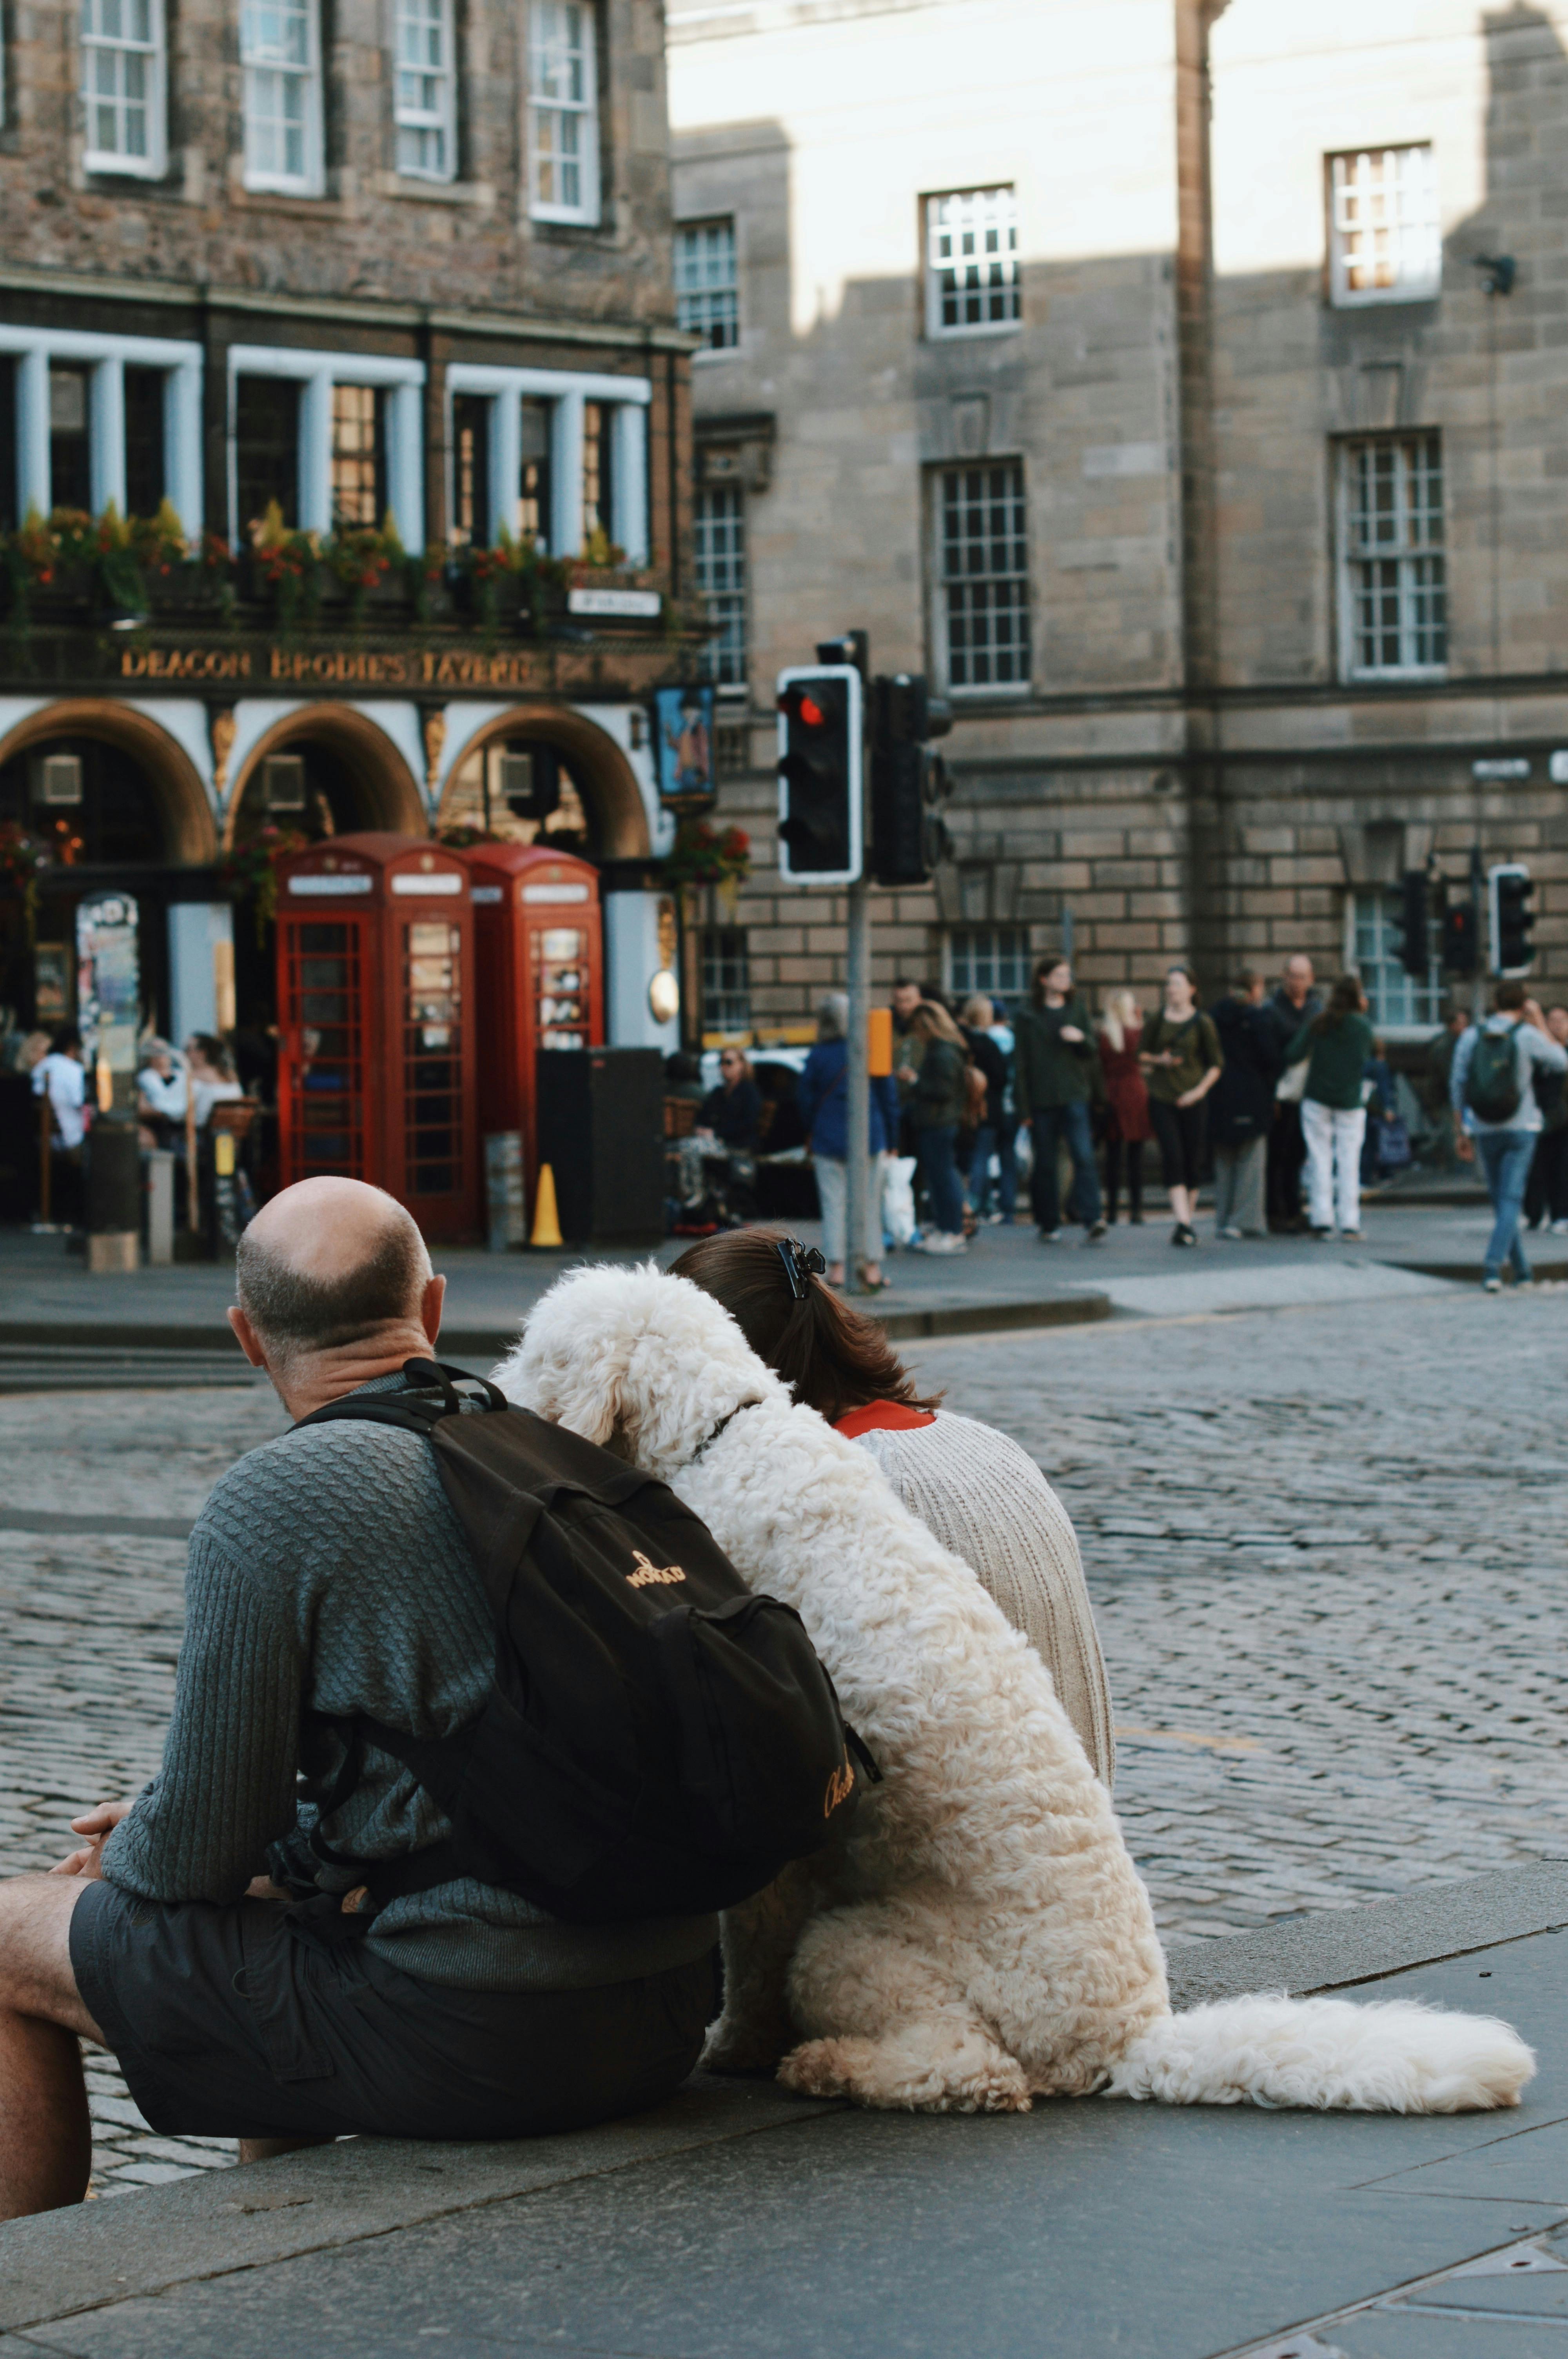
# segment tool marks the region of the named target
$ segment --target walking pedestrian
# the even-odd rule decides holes
[[[1494,1211],[1494,1226],[1484,1258],[1483,1284],[1487,1292],[1500,1291],[1503,1265],[1510,1262],[1518,1284],[1530,1283],[1531,1271],[1519,1231],[1519,1218],[1530,1167],[1543,1119],[1532,1084],[1537,1071],[1568,1072],[1568,1049],[1551,1035],[1541,1009],[1519,980],[1500,981],[1493,994],[1493,1012],[1483,1027],[1470,1028],[1458,1042],[1453,1062],[1450,1090],[1457,1155],[1463,1162],[1479,1157]]]
[[[1173,1216],[1173,1245],[1184,1247],[1197,1245],[1195,1221],[1206,1147],[1206,1099],[1222,1074],[1224,1059],[1215,1024],[1196,1005],[1195,979],[1190,967],[1178,962],[1167,971],[1162,1010],[1144,1030],[1139,1059],[1147,1080],[1152,1123],[1161,1148],[1163,1179]]]
[[[1076,995],[1072,968],[1066,960],[1045,956],[1034,967],[1032,1005],[1019,1012],[1015,1026],[1014,1085],[1019,1114],[1030,1121],[1034,1150],[1032,1187],[1033,1211],[1042,1242],[1056,1243],[1061,1235],[1057,1150],[1065,1143],[1072,1169],[1067,1211],[1070,1217],[1085,1225],[1087,1242],[1097,1243],[1105,1235],[1089,1112],[1096,1050],[1088,1009]]]
[[[927,1190],[934,1225],[925,1231],[920,1249],[933,1253],[965,1253],[963,1192],[956,1164],[956,1142],[968,1108],[968,1055],[963,1035],[950,1015],[936,1003],[923,1000],[910,1021],[910,1038],[922,1044],[918,1070],[906,1068],[896,1076],[902,1086],[908,1073],[909,1103],[921,1175]]]
[[[1275,1027],[1263,1005],[1264,977],[1250,966],[1238,968],[1232,988],[1210,1011],[1225,1063],[1210,1102],[1209,1132],[1215,1171],[1215,1220],[1217,1235],[1230,1240],[1266,1234],[1265,1162],[1274,1107],[1274,1091],[1284,1064]]]
[[[1363,1072],[1375,1039],[1359,976],[1347,973],[1335,983],[1326,1007],[1301,1027],[1286,1049],[1287,1064],[1309,1059],[1300,1111],[1307,1156],[1310,1223],[1314,1234],[1323,1241],[1333,1235],[1336,1217],[1342,1236],[1359,1241],[1359,1162],[1366,1125],[1366,1108],[1362,1093]]]
[[[1153,1136],[1149,1109],[1149,1091],[1139,1060],[1142,1031],[1141,1011],[1134,992],[1122,986],[1108,993],[1098,1028],[1098,1047],[1104,1080],[1107,1106],[1105,1138],[1105,1211],[1108,1225],[1115,1225],[1120,1181],[1125,1170],[1129,1224],[1141,1224],[1143,1147]]]
[[[976,1128],[968,1171],[969,1201],[977,1222],[1010,1225],[1016,1201],[1017,1178],[1012,1138],[1005,1113],[1010,1077],[1009,1057],[999,1041],[993,1005],[988,995],[973,995],[965,1003],[960,1019],[971,1059],[986,1081],[986,1097],[980,1120]],[[993,1183],[989,1166],[994,1156],[999,1166],[995,1185],[998,1210],[989,1211]]]
[[[847,1263],[848,1153],[848,995],[837,992],[827,994],[817,1007],[817,1041],[809,1053],[797,1087],[796,1103],[806,1132],[820,1201],[828,1283],[843,1285]],[[887,1284],[882,1273],[881,1178],[884,1154],[896,1143],[899,1113],[896,1085],[890,1076],[870,1079],[870,1144],[864,1205],[862,1279],[877,1289]]]
[[[1568,1100],[1563,1077],[1541,1071],[1533,1074],[1533,1088],[1542,1116],[1542,1131],[1538,1135],[1525,1200],[1526,1220],[1532,1231],[1545,1222],[1556,1234],[1568,1234]],[[1568,1047],[1568,1008],[1559,1004],[1546,1009],[1545,1019],[1548,1034],[1561,1046]]]
[[[56,1225],[81,1228],[85,1217],[84,1143],[91,1116],[87,1104],[85,1051],[80,1031],[71,1025],[55,1030],[49,1050],[32,1068],[33,1096],[47,1099],[49,1106],[50,1210]]]
[[[1301,1203],[1301,1176],[1306,1152],[1299,1103],[1276,1097],[1270,1129],[1267,1154],[1267,1219],[1271,1229],[1298,1230],[1303,1225]],[[1286,959],[1281,984],[1267,1004],[1283,1071],[1287,1049],[1303,1024],[1321,1011],[1325,1001],[1315,986],[1313,961],[1303,952]]]

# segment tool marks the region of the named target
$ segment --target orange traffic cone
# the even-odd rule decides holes
[[[559,1227],[553,1169],[546,1163],[540,1167],[536,1184],[535,1214],[530,1239],[531,1248],[561,1248],[565,1242]]]

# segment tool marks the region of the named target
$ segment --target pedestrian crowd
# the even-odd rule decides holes
[[[1176,1247],[1196,1246],[1199,1190],[1212,1182],[1215,1237],[1233,1241],[1281,1233],[1359,1241],[1362,1194],[1411,1163],[1414,1150],[1395,1074],[1354,972],[1321,989],[1309,956],[1289,956],[1275,988],[1252,966],[1239,967],[1227,990],[1204,1005],[1192,967],[1173,962],[1152,1006],[1125,985],[1108,992],[1097,1016],[1065,956],[1038,960],[1027,998],[1012,1016],[984,994],[956,1001],[938,986],[900,978],[892,994],[894,1073],[872,1082],[865,1234],[858,1243],[869,1285],[882,1286],[887,1175],[910,1171],[919,1212],[912,1245],[926,1253],[964,1253],[980,1227],[1016,1221],[1022,1182],[1041,1242],[1055,1245],[1071,1226],[1098,1245],[1119,1218],[1144,1222],[1145,1148],[1155,1150]],[[1519,984],[1501,982],[1481,1030],[1455,1009],[1410,1083],[1438,1153],[1462,1161],[1478,1158],[1498,1215],[1485,1260],[1487,1285],[1530,1275],[1520,1231],[1545,1224],[1568,1234],[1568,1006],[1542,1010]],[[847,1259],[847,1001],[837,993],[825,999],[797,1100],[821,1199],[830,1283],[842,1283]]]

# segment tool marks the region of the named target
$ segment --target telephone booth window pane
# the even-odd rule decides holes
[[[589,948],[587,933],[574,928],[543,928],[534,934],[534,973],[535,1038],[542,1049],[576,1049],[589,1046],[590,1027]]]
[[[445,922],[412,922],[405,928],[404,1074],[406,1187],[410,1199],[456,1194],[462,1183],[460,929]]]
[[[344,923],[311,923],[294,927],[288,951],[286,1020],[300,1045],[291,1074],[293,1127],[292,1180],[325,1173],[363,1176],[362,1016],[360,985],[359,928]]]

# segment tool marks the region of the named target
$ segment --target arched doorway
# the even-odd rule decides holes
[[[280,841],[285,849],[338,835],[370,831],[425,834],[429,830],[424,800],[402,754],[377,723],[353,707],[308,705],[275,724],[249,753],[230,794],[223,841],[237,886],[234,942],[236,1004],[241,1031],[264,1033],[274,1018],[275,943],[269,893],[261,888],[265,844]]]
[[[49,1028],[75,1016],[75,909],[84,897],[106,891],[128,892],[137,902],[140,994],[144,1020],[161,1029],[169,1024],[168,904],[180,896],[180,873],[212,863],[218,846],[205,788],[188,754],[158,724],[133,707],[83,698],[43,707],[0,741],[0,842],[7,855],[0,864],[0,1001],[9,1023],[22,1029]],[[33,871],[34,893],[22,889],[26,869]]]
[[[649,857],[651,846],[646,813],[634,775],[623,751],[608,734],[580,713],[558,707],[521,705],[492,720],[466,744],[447,777],[436,829],[443,836],[467,831],[525,843],[539,842],[600,862]]]

